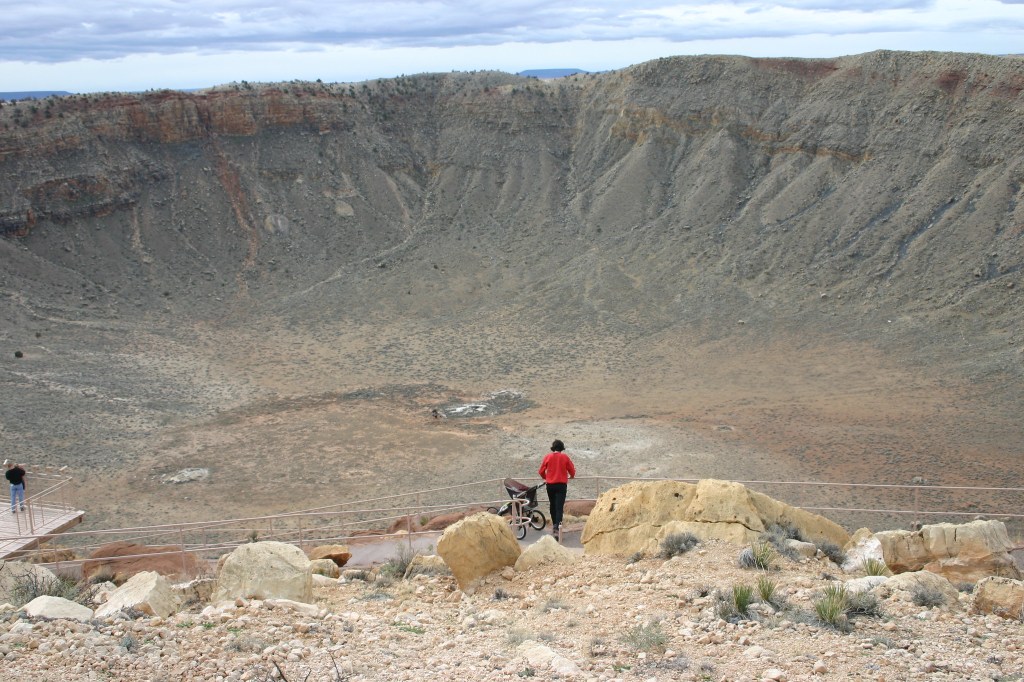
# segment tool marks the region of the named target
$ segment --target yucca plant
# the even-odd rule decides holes
[[[862,569],[866,576],[890,576],[891,572],[883,560],[872,558],[866,558],[862,564]]]
[[[849,606],[849,595],[844,584],[831,584],[823,590],[822,596],[814,602],[815,613],[818,619],[823,625],[844,631],[848,630],[849,626],[847,614]]]
[[[766,574],[758,577],[756,586],[758,594],[762,602],[774,606],[778,606],[781,600],[777,592],[777,583],[769,578]]]
[[[733,604],[737,613],[742,616],[746,617],[750,606],[753,602],[754,589],[751,585],[738,584],[732,586],[732,596]]]
[[[756,568],[762,570],[768,570],[777,555],[776,551],[770,542],[755,542],[749,547],[745,549],[741,553],[739,560],[740,566],[746,568]]]

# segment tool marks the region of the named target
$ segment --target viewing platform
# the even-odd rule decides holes
[[[75,509],[67,503],[67,495],[71,480],[64,469],[25,466],[27,473],[26,482],[31,489],[40,492],[26,495],[24,512],[20,508],[13,514],[9,504],[9,486],[5,486],[3,495],[0,499],[0,561],[16,558],[28,551],[34,549],[82,522],[85,511]]]

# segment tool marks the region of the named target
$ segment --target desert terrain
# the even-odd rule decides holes
[[[583,475],[909,483],[917,476],[935,485],[1021,486],[1022,313],[1021,306],[1024,62],[1015,57],[879,52],[831,60],[762,60],[726,57],[669,58],[614,72],[545,82],[496,73],[429,74],[358,84],[233,84],[205,91],[76,96],[0,106],[0,454],[31,464],[69,466],[88,529],[271,513],[479,479],[531,475],[552,438],[563,438]],[[182,485],[165,478],[187,468],[208,468],[209,478]],[[495,397],[498,407],[466,416],[456,408]],[[852,495],[845,502],[884,504]]]

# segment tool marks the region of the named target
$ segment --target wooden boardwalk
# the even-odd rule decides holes
[[[84,517],[83,511],[51,504],[39,503],[30,504],[27,511],[12,514],[7,506],[7,502],[3,501],[4,508],[0,513],[0,560],[14,558],[25,552],[36,548],[51,539],[55,535],[63,532],[81,523]]]
[[[63,469],[54,469],[50,467],[28,467],[28,478],[39,493],[25,497],[26,509],[13,514],[9,507],[9,500],[5,494],[0,499],[0,560],[15,558],[36,548],[82,522],[85,513],[67,504],[65,493],[71,481]]]

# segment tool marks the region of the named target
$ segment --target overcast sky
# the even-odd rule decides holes
[[[999,54],[1024,52],[1024,0],[725,0],[720,2],[639,0],[340,0],[332,3],[324,0],[0,0],[0,91],[37,90],[99,91],[202,87],[234,81],[324,80],[345,82],[433,71],[492,69],[514,72],[530,69],[572,67],[595,71],[619,68],[658,57],[685,54],[822,57],[861,53],[877,49],[966,51]]]

